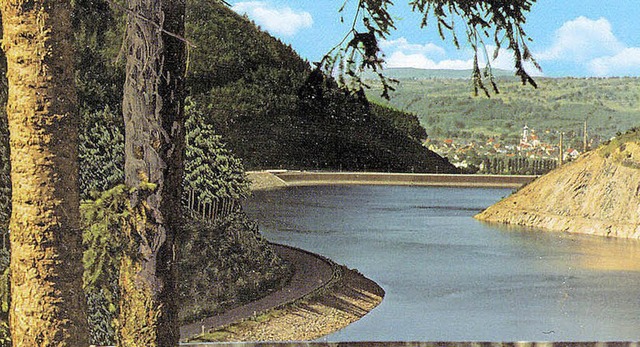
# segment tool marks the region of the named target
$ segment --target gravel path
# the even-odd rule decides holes
[[[279,291],[270,294],[263,298],[228,311],[220,315],[205,318],[197,322],[180,327],[181,340],[199,334],[205,331],[214,330],[273,308],[290,303],[311,293],[329,283],[334,278],[334,267],[333,263],[322,257],[303,250],[282,245],[273,244],[274,250],[284,259],[294,266],[294,273],[288,284]]]

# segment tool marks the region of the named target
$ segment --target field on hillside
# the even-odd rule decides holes
[[[459,73],[453,79],[451,74],[437,75],[424,73],[419,70],[389,69],[386,74],[401,81],[389,101],[382,100],[376,87],[369,91],[368,96],[372,99],[405,111],[415,113],[431,138],[463,137],[476,140],[492,137],[503,139],[518,139],[525,124],[550,142],[556,141],[560,132],[565,132],[568,139],[582,137],[582,129],[586,120],[589,137],[598,143],[640,124],[640,80],[636,78],[579,79],[575,78],[537,78],[538,88],[522,85],[516,78],[498,77],[499,94],[492,94],[491,98],[473,95],[473,88],[469,78],[461,78]]]

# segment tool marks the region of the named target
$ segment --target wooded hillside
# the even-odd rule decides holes
[[[192,100],[236,155],[241,157],[248,169],[285,168],[431,172],[436,167],[454,169],[437,156],[422,147],[419,140],[426,137],[416,117],[409,114],[372,105],[337,88],[334,83],[313,70],[309,63],[303,60],[289,47],[260,30],[246,19],[215,3],[192,0],[188,9],[187,36],[198,46],[192,49],[188,80]]]

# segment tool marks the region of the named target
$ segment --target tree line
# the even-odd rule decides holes
[[[557,167],[557,159],[538,159],[510,157],[493,157],[491,158],[484,158],[482,162],[482,169],[478,172],[489,174],[525,175],[543,175]]]

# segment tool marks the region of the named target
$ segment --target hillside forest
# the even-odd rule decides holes
[[[200,47],[191,53],[188,80],[191,101],[218,133],[249,170],[279,168],[430,172],[436,166],[452,168],[419,144],[427,135],[415,116],[368,102],[363,99],[347,94],[303,60],[289,47],[258,29],[246,19],[232,13],[226,8],[210,3],[194,1],[190,5],[187,27],[188,36]]]

